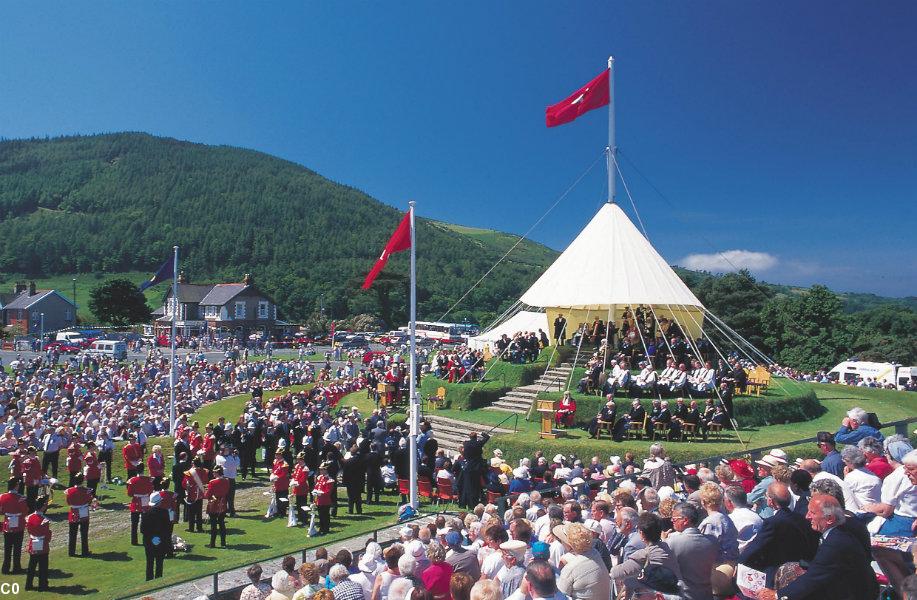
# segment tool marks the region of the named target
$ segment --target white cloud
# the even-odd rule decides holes
[[[756,272],[770,270],[779,263],[778,258],[768,253],[745,250],[728,250],[719,253],[703,254],[692,254],[682,258],[679,264],[689,269],[707,271],[717,273],[736,271],[742,269],[746,269]]]

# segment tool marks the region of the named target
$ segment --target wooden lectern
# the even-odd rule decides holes
[[[540,439],[554,439],[559,436],[559,431],[554,429],[554,419],[558,402],[553,400],[549,400],[537,399],[537,410],[541,416],[541,422]]]

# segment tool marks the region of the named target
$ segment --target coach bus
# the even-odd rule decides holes
[[[475,336],[479,333],[479,329],[477,325],[465,323],[453,323],[416,321],[416,334],[419,337],[437,340],[443,343],[451,343],[458,344],[467,342],[469,337]],[[409,334],[409,326],[399,327],[399,331]]]

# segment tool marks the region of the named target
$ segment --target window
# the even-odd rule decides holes
[[[69,308],[65,310],[65,321],[69,321],[72,320],[72,312]]]
[[[234,319],[246,319],[245,301],[236,301],[235,304],[235,308]]]
[[[269,302],[261,300],[263,301],[259,301],[258,308],[258,319],[269,319]]]

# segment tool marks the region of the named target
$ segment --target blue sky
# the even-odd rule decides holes
[[[616,105],[621,167],[652,241],[668,262],[717,269],[720,251],[767,281],[795,284],[825,283],[835,289],[900,296],[917,294],[917,236],[913,235],[917,181],[917,2],[891,0],[879,3],[849,2],[401,2],[4,3],[0,24],[0,135],[6,138],[135,130],[200,142],[252,148],[293,160],[399,208],[416,199],[420,216],[523,234],[600,154],[607,142],[607,113],[597,110],[564,127],[546,129],[543,110],[598,74],[611,54],[616,57]],[[564,249],[606,198],[606,176],[601,161],[531,236],[556,249]],[[619,203],[634,213],[619,183]]]

